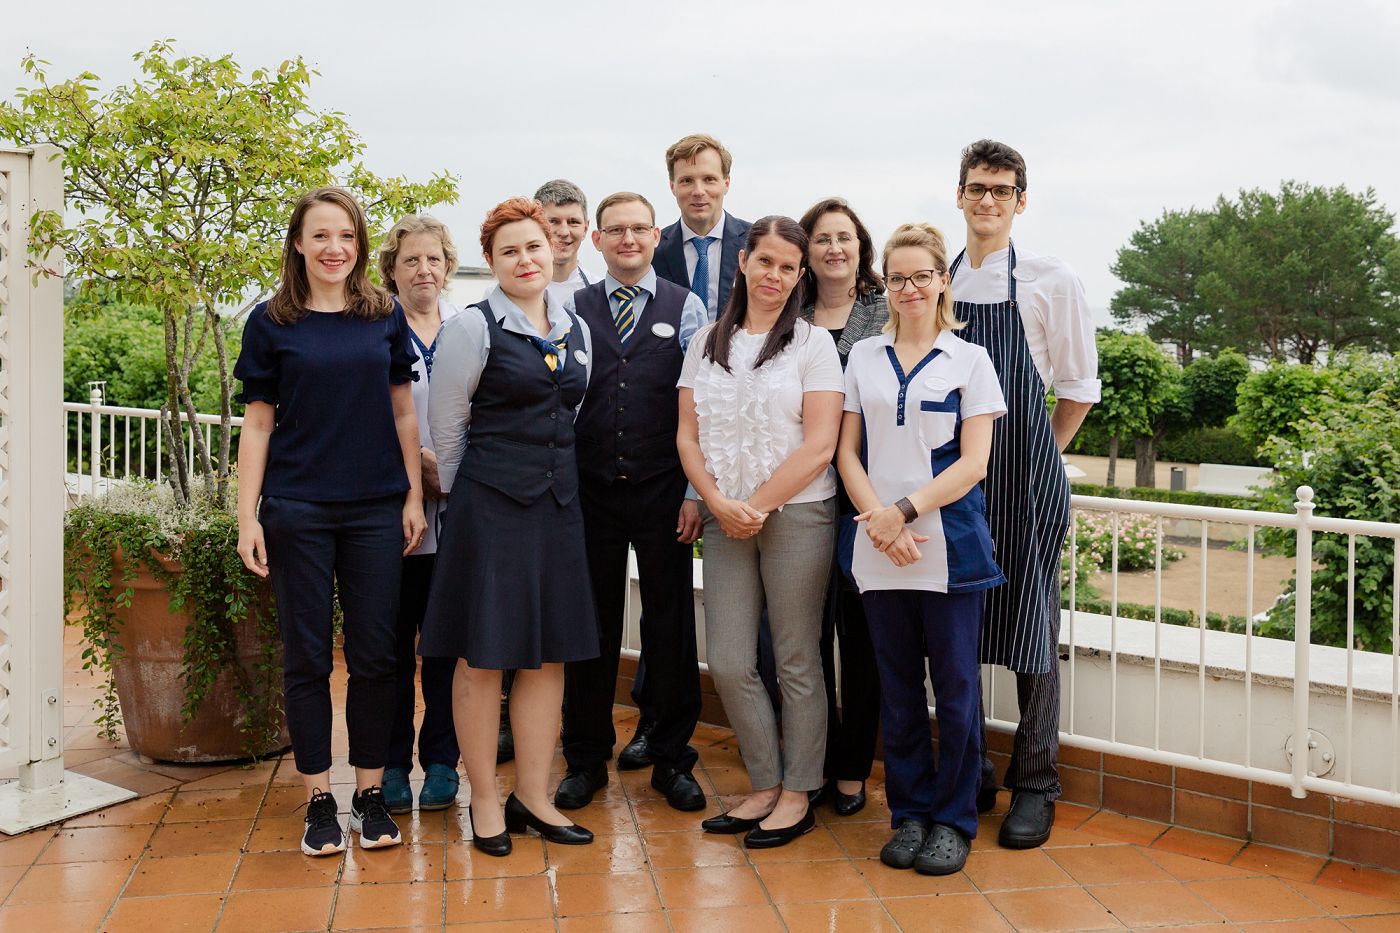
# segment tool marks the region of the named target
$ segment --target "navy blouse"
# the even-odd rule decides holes
[[[268,318],[265,302],[254,308],[247,322],[234,375],[243,382],[242,402],[267,401],[275,407],[275,426],[271,435],[262,495],[318,502],[338,502],[377,498],[405,492],[410,488],[393,415],[390,387],[416,380],[412,367],[418,357],[412,348],[408,323],[397,303],[391,315],[373,321],[337,313],[310,312],[291,325],[280,325]]]

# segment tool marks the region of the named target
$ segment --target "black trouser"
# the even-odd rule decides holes
[[[403,549],[402,494],[371,500],[323,503],[264,496],[259,515],[264,531],[283,644],[285,708],[297,769],[304,774],[318,774],[331,768],[331,698],[329,678],[333,668],[332,600],[337,591],[344,618],[343,641],[348,678],[345,713],[349,740],[349,763],[354,767],[370,769],[385,767],[394,706],[395,638]]]
[[[677,519],[686,486],[684,476],[677,471],[636,482],[618,481],[608,484],[584,480],[579,487],[589,564],[599,629],[600,657],[566,664],[563,727],[563,750],[570,770],[589,770],[608,761],[616,740],[612,712],[624,623],[629,543],[635,550],[642,604],[641,636],[648,665],[647,711],[654,723],[647,744],[654,766],[689,771],[698,757],[689,743],[700,713],[700,696],[693,599],[691,547],[676,540]]]
[[[775,710],[781,710],[781,693],[778,682],[776,663],[773,650],[771,631],[765,606],[760,619],[758,642],[758,672]],[[655,720],[647,698],[646,672],[647,666],[647,654],[644,646],[638,662],[630,695],[640,712],[641,719],[649,723]],[[878,711],[878,697],[875,705]]]
[[[865,781],[871,772],[880,720],[880,684],[873,644],[860,594],[845,576],[839,565],[834,564],[828,590],[821,644],[822,659],[828,707],[828,730],[824,773],[827,780]],[[840,649],[841,701],[838,714],[834,653]]]
[[[415,678],[417,667],[416,642],[423,620],[434,570],[435,554],[407,556],[403,561],[396,640],[395,711],[391,728],[387,766],[411,771],[414,738]],[[455,768],[460,757],[452,715],[452,686],[456,663],[454,658],[426,657],[422,659],[422,689],[425,711],[418,737],[419,762],[424,771],[433,763]]]

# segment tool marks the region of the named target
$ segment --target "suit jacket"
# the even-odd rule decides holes
[[[718,306],[715,312],[716,317],[722,312],[728,300],[738,269],[738,254],[745,243],[752,224],[726,213],[721,245],[722,249],[718,287]],[[653,266],[658,277],[687,289],[691,286],[684,253],[684,234],[681,221],[677,221],[662,230],[661,238],[653,260]]]
[[[837,343],[837,350],[844,370],[853,345],[864,338],[880,335],[889,319],[887,299],[883,294],[865,292],[859,294],[854,302],[846,324]],[[808,303],[801,310],[801,316],[810,323],[814,320],[815,303]]]

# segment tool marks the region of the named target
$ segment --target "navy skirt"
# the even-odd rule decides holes
[[[538,669],[542,664],[588,660],[599,656],[598,632],[585,549],[581,508],[577,497],[563,506],[549,492],[526,506],[492,487],[459,475],[442,518],[436,567],[417,652],[426,657],[460,657],[477,669]]]

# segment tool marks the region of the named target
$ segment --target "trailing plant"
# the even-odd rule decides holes
[[[120,658],[118,610],[131,607],[137,577],[143,569],[159,581],[169,595],[171,612],[188,612],[192,620],[183,637],[181,675],[186,688],[180,712],[185,723],[194,718],[222,673],[233,677],[242,715],[246,753],[255,758],[272,745],[278,735],[281,691],[276,614],[263,583],[245,569],[236,549],[237,519],[231,508],[217,504],[214,492],[197,491],[184,503],[169,486],[134,483],[118,486],[105,495],[87,500],[65,514],[64,596],[66,613],[83,608],[84,667],[104,677],[97,721],[102,737],[114,738],[122,719],[112,677],[113,663]],[[250,676],[238,662],[234,628],[251,615],[254,621],[259,658]],[[168,570],[167,562],[180,565],[181,573]]]

